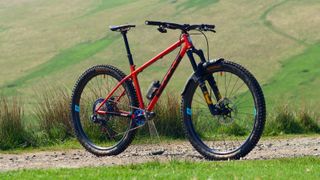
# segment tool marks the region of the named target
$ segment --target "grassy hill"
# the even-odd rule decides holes
[[[217,25],[217,34],[208,34],[210,41],[210,58],[224,57],[240,63],[249,69],[263,85],[269,106],[285,102],[296,105],[304,104],[317,110],[320,99],[317,92],[319,88],[320,60],[320,15],[320,2],[316,0],[301,1],[295,0],[281,0],[259,1],[241,0],[237,1],[199,0],[139,0],[135,1],[125,0],[112,1],[106,0],[72,0],[68,1],[58,0],[54,1],[28,0],[1,0],[0,5],[0,93],[7,95],[16,95],[21,96],[29,103],[33,103],[34,91],[42,91],[44,86],[65,86],[71,89],[78,76],[87,68],[96,64],[110,64],[120,67],[123,71],[128,72],[128,65],[122,40],[120,35],[107,29],[109,25],[128,23],[137,24],[136,28],[129,32],[129,39],[136,65],[140,65],[178,39],[180,33],[176,31],[170,31],[166,34],[159,33],[156,28],[143,25],[145,20],[159,20],[186,23],[211,23]],[[147,87],[153,79],[161,79],[175,55],[165,58],[146,71],[140,76],[143,89]],[[191,72],[191,65],[185,58],[168,88],[181,89]],[[202,36],[194,38],[196,47],[206,49]]]

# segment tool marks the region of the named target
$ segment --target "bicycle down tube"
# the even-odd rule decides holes
[[[127,80],[131,78],[133,81],[134,85],[137,95],[139,103],[139,108],[144,109],[144,102],[143,100],[137,75],[145,69],[174,50],[184,44],[179,53],[179,54],[173,62],[164,77],[162,81],[160,86],[155,95],[150,102],[146,110],[148,111],[152,111],[154,107],[166,86],[167,84],[170,80],[181,60],[184,56],[187,50],[192,47],[192,43],[189,40],[189,35],[187,34],[183,34],[181,39],[154,57],[138,68],[136,70],[134,64],[130,66],[131,73],[121,80],[116,86],[107,96],[95,111],[99,114],[108,114],[108,112],[100,110],[101,108],[114,93],[121,85],[123,83]],[[131,113],[127,112],[122,112],[118,115],[123,116],[127,116]]]

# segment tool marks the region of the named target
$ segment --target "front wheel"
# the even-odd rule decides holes
[[[261,89],[257,81],[250,72],[238,64],[227,61],[222,61],[206,67],[205,72],[202,77],[208,90],[210,96],[214,107],[217,112],[213,113],[208,107],[207,102],[199,86],[198,82],[191,78],[188,83],[182,99],[182,110],[183,122],[186,134],[193,147],[201,154],[208,159],[220,160],[231,159],[238,159],[248,154],[255,146],[261,137],[264,127],[266,115],[266,110],[264,97]],[[208,82],[214,79],[221,96],[217,97],[217,90]]]

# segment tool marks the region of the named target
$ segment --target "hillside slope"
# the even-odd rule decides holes
[[[140,65],[178,39],[180,33],[176,31],[170,31],[166,34],[161,34],[153,27],[144,26],[144,20],[159,20],[186,23],[210,23],[217,25],[217,34],[208,34],[210,41],[210,58],[223,57],[236,61],[249,69],[265,87],[267,102],[281,102],[283,97],[294,104],[298,97],[308,103],[311,98],[313,103],[320,99],[314,89],[318,89],[320,63],[319,59],[320,23],[320,17],[316,15],[320,10],[320,2],[316,0],[302,1],[275,0],[265,1],[258,1],[240,0],[236,2],[232,1],[217,1],[163,0],[139,0],[135,1],[125,0],[114,1],[100,0],[41,1],[37,0],[2,0],[0,4],[0,92],[9,95],[17,95],[25,97],[31,104],[35,90],[40,92],[44,84],[64,85],[70,89],[77,78],[84,70],[95,64],[113,64],[128,72],[128,66],[122,40],[119,34],[107,30],[109,25],[128,23],[138,24],[136,28],[129,32],[129,39],[136,64]],[[152,80],[161,79],[175,55],[174,53],[145,71],[140,77],[143,89],[149,85]],[[189,62],[185,58],[168,87],[181,89],[191,71]],[[194,36],[195,46],[207,50],[202,37]]]

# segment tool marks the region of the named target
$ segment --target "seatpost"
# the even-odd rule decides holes
[[[127,55],[129,62],[130,66],[133,66],[134,65],[132,56],[129,45],[126,33],[128,32],[126,31],[122,31],[121,33],[123,37],[127,53]]]

